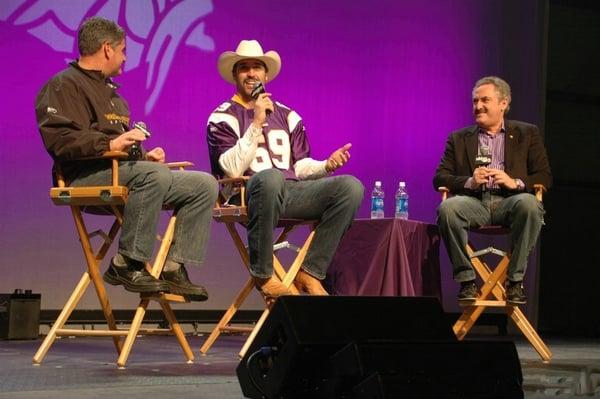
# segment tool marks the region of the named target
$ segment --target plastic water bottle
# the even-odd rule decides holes
[[[399,186],[395,196],[395,218],[400,219],[404,219],[404,220],[408,219],[408,202],[409,196],[406,190],[406,185],[404,181],[399,182]]]
[[[375,186],[372,192],[371,201],[371,219],[380,219],[384,218],[384,190],[383,192],[381,181],[376,181]]]

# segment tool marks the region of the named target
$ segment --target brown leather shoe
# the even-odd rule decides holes
[[[274,299],[280,296],[287,295],[292,295],[292,292],[282,283],[277,279],[273,277],[267,278],[263,278],[253,277],[255,285],[260,292],[268,299]]]
[[[329,295],[320,282],[321,281],[300,269],[294,281],[294,284],[299,291],[308,293],[310,295]]]

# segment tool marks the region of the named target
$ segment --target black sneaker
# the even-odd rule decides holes
[[[114,285],[123,285],[127,291],[139,293],[160,292],[169,292],[169,286],[166,282],[156,279],[150,275],[146,269],[136,270],[132,266],[120,267],[115,266],[111,259],[109,269],[103,274],[103,280],[109,284]]]
[[[517,282],[509,281],[507,285],[506,292],[506,300],[509,304],[518,305],[525,304],[526,300],[525,291],[522,282]]]
[[[196,285],[190,281],[186,270],[182,264],[178,269],[171,271],[163,271],[161,274],[160,279],[168,285],[170,293],[180,295],[190,301],[206,301],[208,298],[208,294],[206,288],[200,285]]]
[[[465,282],[461,282],[461,286],[459,292],[457,296],[459,301],[474,301],[478,298],[479,294],[478,289],[474,281],[467,281]]]

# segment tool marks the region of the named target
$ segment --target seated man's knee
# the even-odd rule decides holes
[[[248,191],[251,192],[256,189],[265,190],[268,192],[278,192],[283,189],[285,181],[285,177],[281,171],[273,168],[274,169],[267,169],[257,173],[251,177],[248,183]]]
[[[145,166],[145,182],[152,185],[163,188],[166,191],[171,185],[173,180],[173,176],[171,170],[166,166],[164,164],[152,162],[148,162]]]
[[[337,177],[340,187],[339,192],[343,193],[344,200],[350,205],[350,204],[355,207],[361,206],[360,205],[363,200],[364,196],[364,187],[361,181],[355,177],[350,175],[345,175]]]
[[[520,194],[516,203],[515,202],[514,211],[515,215],[525,216],[532,217],[538,216],[542,216],[544,212],[543,208],[541,204],[534,195],[530,194]]]
[[[452,197],[441,202],[437,209],[438,219],[443,220],[453,217],[458,213],[460,205],[459,201],[456,198],[458,197]]]
[[[207,196],[211,202],[215,202],[218,196],[218,184],[215,178],[211,175],[207,173],[201,172],[190,172],[194,174],[193,175],[196,188],[195,192],[200,192]]]

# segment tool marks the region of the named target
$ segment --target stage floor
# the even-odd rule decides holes
[[[154,399],[183,397],[210,398],[243,398],[235,372],[239,360],[237,355],[245,336],[235,335],[222,336],[211,350],[207,356],[200,356],[198,350],[205,337],[190,335],[188,339],[197,356],[194,364],[186,364],[174,337],[139,337],[134,346],[125,370],[120,370],[115,366],[116,354],[111,340],[106,338],[64,338],[56,342],[49,352],[41,366],[32,366],[31,359],[41,341],[0,341],[0,398],[23,399],[59,399],[123,397],[130,399]],[[562,339],[548,339],[547,342],[554,354],[553,362],[544,365],[530,346],[517,337],[516,342],[524,374],[525,398],[562,398],[600,396],[600,340]]]

